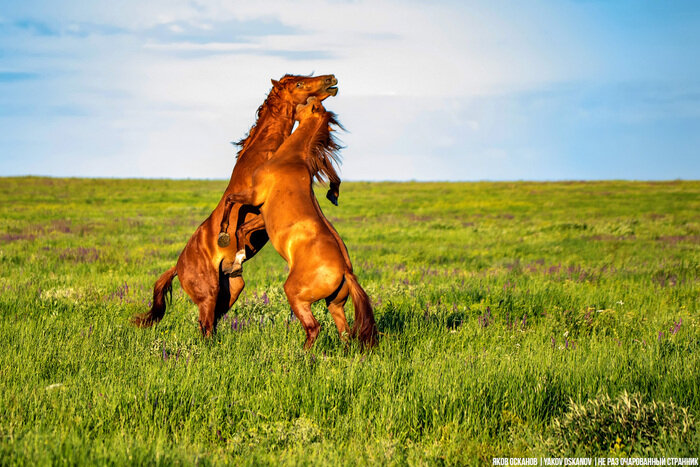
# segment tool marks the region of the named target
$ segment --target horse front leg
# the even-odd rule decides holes
[[[228,233],[230,214],[233,207],[234,203],[245,204],[252,204],[245,201],[252,199],[255,194],[251,191],[248,192],[232,193],[227,195],[225,199],[223,216],[221,221],[219,234],[217,240],[218,247],[225,248],[230,244],[230,236]]]
[[[236,237],[239,250],[237,252],[233,263],[225,265],[224,272],[233,276],[237,276],[242,274],[242,264],[247,258],[245,249],[246,245],[253,249],[253,247],[248,240],[253,232],[266,229],[265,228],[264,220],[262,215],[258,215],[243,224],[236,229]]]
[[[247,245],[251,250],[255,250],[249,239],[254,232],[261,230],[265,230],[265,222],[261,213],[238,227],[236,234],[239,250],[244,250]]]
[[[230,237],[228,233],[230,214],[233,207],[234,203],[228,195],[225,199],[224,208],[222,219],[220,225],[220,231],[217,239],[217,243],[219,247],[223,248],[227,247],[230,243]]]

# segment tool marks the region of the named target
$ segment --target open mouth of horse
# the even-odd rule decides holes
[[[339,89],[335,86],[330,86],[325,89],[325,90],[329,95],[334,96],[337,94],[338,90]]]

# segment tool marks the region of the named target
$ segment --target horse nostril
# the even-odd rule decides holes
[[[333,80],[333,78],[331,77],[327,78],[326,77],[325,83],[327,84],[331,84]]]

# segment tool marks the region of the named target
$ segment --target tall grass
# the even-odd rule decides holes
[[[322,207],[347,243],[358,277],[374,302],[381,338],[379,347],[368,354],[342,344],[324,306],[313,307],[323,329],[312,351],[303,352],[304,331],[291,315],[281,287],[286,277],[285,264],[270,245],[244,267],[247,288],[209,341],[198,336],[196,308],[176,284],[171,304],[161,325],[147,331],[129,326],[128,317],[147,308],[155,279],[176,260],[188,237],[219,200],[225,181],[199,181],[2,178],[0,190],[0,463],[208,463],[311,462],[340,464],[373,463],[491,463],[491,457],[575,453],[583,441],[587,455],[627,454],[684,455],[700,451],[700,439],[694,420],[700,416],[700,303],[700,182],[491,183],[344,183],[339,208],[322,201]],[[632,427],[605,437],[590,437],[597,421],[576,419],[582,407],[605,403],[611,413],[633,413],[609,404],[630,393],[646,415],[663,406],[663,415],[647,441],[638,440]],[[561,427],[577,427],[568,444],[561,444]]]

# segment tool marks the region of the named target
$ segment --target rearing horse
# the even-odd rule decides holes
[[[330,124],[336,123],[332,113],[326,112],[318,99],[311,97],[306,105],[298,105],[295,116],[300,122],[298,127],[269,160],[255,170],[250,187],[240,191],[229,193],[226,201],[259,207],[269,237],[274,247],[289,265],[289,275],[284,285],[284,289],[293,311],[306,331],[305,349],[312,347],[321,326],[311,312],[311,304],[324,298],[342,340],[349,333],[367,347],[375,346],[377,330],[369,298],[358,282],[349,259],[346,247],[333,227],[318,207],[312,186],[313,178],[331,177],[337,147],[330,132]],[[355,309],[355,325],[350,333],[344,312],[344,305],[349,295],[352,299]],[[256,224],[248,223],[240,226],[236,231],[237,242],[241,248],[251,228],[259,228]],[[245,249],[237,253],[237,262],[245,258]]]
[[[267,161],[291,133],[293,127],[296,106],[307,101],[310,96],[321,100],[337,94],[337,79],[332,75],[313,77],[286,75],[278,81],[272,80],[273,87],[263,104],[258,109],[256,122],[245,138],[238,143],[240,150],[228,185],[218,205],[206,220],[194,232],[178,259],[177,264],[163,273],[154,285],[152,306],[147,312],[133,316],[132,322],[139,327],[149,327],[163,319],[166,308],[166,294],[172,291],[172,280],[177,274],[182,287],[199,308],[199,327],[204,336],[209,336],[214,332],[217,320],[234,304],[246,284],[241,276],[231,277],[222,270],[222,262],[231,263],[236,251],[244,247],[235,243],[222,247],[216,242],[222,220],[226,196],[230,193],[237,192],[250,186],[255,169]],[[260,235],[253,235],[262,229],[263,224],[258,210],[236,206],[231,213],[237,220],[237,226],[245,222],[254,226],[256,217],[261,220],[257,223],[262,227],[250,229],[250,237],[245,240],[249,247],[247,252],[251,257],[268,241],[263,229]],[[334,196],[329,189],[329,199],[333,200]]]

